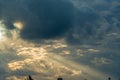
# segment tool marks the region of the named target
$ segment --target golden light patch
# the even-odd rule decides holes
[[[70,51],[68,50],[64,50],[63,53],[67,55],[71,54],[70,53]]]
[[[21,30],[23,27],[23,23],[21,22],[15,22],[13,25],[17,28]]]
[[[2,21],[0,21],[0,40],[2,40],[4,36],[4,23],[3,25]]]
[[[88,49],[88,52],[92,53],[101,52],[99,50],[93,49]]]
[[[0,30],[0,39],[2,39],[2,32]]]

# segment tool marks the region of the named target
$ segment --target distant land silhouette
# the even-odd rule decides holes
[[[24,80],[33,80],[35,79],[31,79],[33,78],[29,75],[27,79]],[[59,77],[61,78],[57,78],[57,80],[63,80],[63,78]],[[112,80],[111,77],[108,77],[108,80]],[[83,79],[86,80],[90,80],[88,79]],[[120,80],[120,78],[118,79],[119,80]]]

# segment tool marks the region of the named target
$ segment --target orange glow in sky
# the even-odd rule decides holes
[[[23,23],[18,21],[19,22],[15,22],[13,25],[17,28],[21,30],[23,27]]]

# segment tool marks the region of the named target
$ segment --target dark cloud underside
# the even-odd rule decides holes
[[[74,12],[73,5],[70,1],[66,0],[67,1],[61,0],[39,0],[33,1],[35,0],[23,1],[14,1],[16,0],[9,1],[5,0],[7,1],[1,1],[1,14],[0,14],[2,19],[4,19],[4,22],[8,29],[14,29],[13,23],[16,21],[21,21],[25,23],[25,25],[21,32],[21,37],[25,39],[40,39],[53,38],[58,37],[62,35],[67,31],[68,31],[71,26],[72,28],[73,20],[73,14]]]
[[[119,29],[120,31],[119,24],[120,26],[119,20],[120,22],[119,15],[119,10],[120,5],[118,4],[119,0],[112,1],[104,0],[98,1],[100,0],[95,0],[92,2],[91,2],[87,0],[78,0],[74,1],[66,0],[35,0],[37,1],[31,0],[20,0],[22,1],[14,0],[0,0],[0,18],[3,19],[5,24],[8,29],[14,29],[14,27],[13,23],[17,21],[20,21],[24,23],[24,26],[20,33],[21,38],[28,40],[43,39],[49,39],[62,37],[66,37],[66,41],[71,44],[82,43],[82,44],[86,43],[91,43],[92,40],[94,43],[98,41],[104,41],[108,39],[108,36],[106,35],[114,33],[119,34]]]

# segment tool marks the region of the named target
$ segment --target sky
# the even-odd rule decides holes
[[[112,77],[112,79],[119,79],[120,71],[119,72],[120,61],[119,59],[120,55],[119,51],[120,47],[120,0],[91,0],[93,1],[87,0],[0,0],[0,80],[22,80],[26,78],[26,76],[30,75],[36,80],[56,80],[57,77],[63,77],[64,80],[82,80],[86,79],[91,80],[107,80],[108,77]]]

